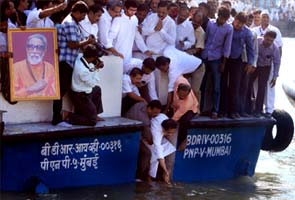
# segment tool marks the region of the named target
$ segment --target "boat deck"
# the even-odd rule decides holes
[[[275,119],[271,118],[267,118],[263,117],[259,118],[253,117],[242,117],[237,119],[233,119],[225,117],[224,118],[212,119],[208,117],[204,116],[200,116],[192,119],[190,123],[191,128],[198,128],[225,127],[240,127],[245,126],[249,127],[250,126],[265,125],[269,125],[271,126],[276,123]]]
[[[47,122],[35,123],[13,124],[6,124],[2,136],[2,141],[11,141],[26,139],[31,139],[66,138],[76,136],[95,135],[99,134],[116,133],[122,133],[126,131],[137,131],[142,129],[142,123],[138,121],[128,119],[120,117],[110,117],[105,119],[105,121],[101,121],[96,124],[96,126],[87,126],[73,125],[72,127],[68,127],[54,126]],[[275,120],[272,118],[253,118],[255,117],[234,119],[227,118],[211,119],[208,117],[203,116],[199,116],[192,119],[190,123],[190,128],[203,128],[226,127],[239,127],[244,126],[271,125],[275,124]]]
[[[29,138],[33,139],[56,138],[63,138],[76,136],[89,135],[106,134],[111,132],[114,133],[114,132],[118,133],[128,131],[132,131],[141,130],[142,126],[141,122],[120,117],[110,117],[105,119],[104,117],[105,121],[100,121],[94,126],[88,126],[74,125],[71,127],[54,126],[47,122],[35,123],[13,124],[5,124],[4,130],[2,136],[3,141],[17,140],[21,140],[24,138],[28,139]]]

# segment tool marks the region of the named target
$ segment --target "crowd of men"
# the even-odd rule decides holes
[[[1,32],[0,37],[1,67],[8,64],[7,60],[11,55],[7,50],[7,42],[6,38],[7,28],[57,28],[59,55],[60,94],[61,98],[68,92],[75,107],[74,111],[63,118],[62,112],[62,99],[53,102],[53,125],[72,126],[70,124],[95,125],[97,121],[104,120],[97,115],[102,112],[101,93],[97,76],[104,63],[98,58],[103,55],[114,55],[123,59],[122,89],[122,116],[142,121],[144,125],[141,141],[137,175],[140,179],[149,180],[156,177],[160,168],[162,172],[161,178],[168,184],[171,178],[171,165],[168,158],[177,148],[182,149],[186,142],[186,131],[189,120],[198,115],[206,115],[214,119],[226,117],[237,119],[243,117],[270,117],[274,109],[274,87],[278,76],[282,51],[282,43],[280,31],[270,24],[268,12],[256,11],[252,13],[241,13],[231,14],[231,1],[223,1],[214,16],[209,4],[203,2],[196,6],[189,7],[184,3],[155,0],[127,0],[123,2],[118,0],[50,1],[33,1],[31,11],[27,0],[2,0],[1,5]],[[162,76],[166,74],[168,78],[167,105],[160,104],[158,87],[162,80],[156,81],[156,72]],[[1,70],[1,86],[4,82],[4,70]],[[33,47],[34,52],[39,49]]]

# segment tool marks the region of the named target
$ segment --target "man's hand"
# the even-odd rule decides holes
[[[100,69],[104,67],[104,65],[103,61],[102,61],[98,59],[97,58],[97,63],[96,61],[95,67],[96,69]]]
[[[12,58],[13,57],[13,53],[11,52],[0,52],[0,58]]]
[[[160,18],[157,24],[154,29],[156,31],[160,31],[162,29],[163,25],[163,23],[161,19]]]
[[[155,53],[149,50],[148,50],[144,52],[144,54],[150,57]]]
[[[26,31],[26,26],[19,26],[20,29],[24,31],[25,29]]]
[[[163,174],[163,178],[165,183],[170,184],[170,176],[168,171],[164,171]]]
[[[222,74],[224,71],[225,67],[225,63],[222,62],[219,66],[219,70]]]
[[[30,94],[37,93],[43,90],[47,86],[47,82],[43,79],[36,81],[33,85],[27,88],[26,89],[27,93]]]
[[[112,47],[106,50],[110,51],[113,55],[114,55],[119,57],[123,59],[125,59],[123,58],[125,57],[114,48]]]
[[[146,105],[148,105],[148,103],[143,97],[141,101]]]
[[[124,59],[124,58],[123,54],[119,53],[120,52],[115,52],[114,55],[119,57],[123,59]]]
[[[178,48],[183,49],[185,45],[184,42],[185,42],[185,38],[184,40],[180,40],[178,45],[177,46]]]
[[[273,88],[276,84],[276,78],[273,78],[270,83],[271,88]]]
[[[95,44],[96,42],[96,40],[94,36],[93,35],[89,35],[89,37],[87,39],[87,44]]]
[[[142,28],[139,26],[137,26],[138,31],[141,35],[142,33]]]
[[[13,53],[11,52],[7,52],[7,57],[9,58],[13,58]]]
[[[169,111],[169,107],[165,107],[165,109],[163,111],[164,114],[167,115]]]
[[[248,64],[244,67],[246,68],[244,69],[247,74],[251,74],[252,73],[257,69],[253,66]]]
[[[66,9],[67,7],[67,2],[62,2],[64,3],[61,3],[54,8],[56,8],[56,12],[58,12]]]
[[[196,49],[194,48],[189,48],[191,49],[187,49],[185,52],[191,55],[195,54],[196,53]]]

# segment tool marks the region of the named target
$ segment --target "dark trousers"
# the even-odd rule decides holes
[[[138,101],[135,100],[131,98],[127,95],[128,96],[126,96],[123,98],[122,99],[121,112],[121,116],[123,116],[132,106],[138,102]]]
[[[219,65],[220,67],[221,59],[217,59],[219,60],[205,61],[206,69],[206,70],[203,81],[202,80],[202,86],[201,86],[203,89],[206,88],[206,81],[207,83],[208,79],[211,79],[213,83],[213,94],[211,95],[212,99],[212,102],[213,106],[212,111],[213,113],[217,113],[219,112],[220,94],[220,87],[221,75]],[[201,106],[203,107],[205,103],[204,100],[201,100]],[[203,85],[204,82],[205,85]]]
[[[83,92],[77,93],[78,92],[73,92],[72,99],[74,104],[75,110],[75,111],[70,117],[70,122],[71,124],[80,125],[86,125],[93,126],[95,125],[97,121],[96,116],[97,118],[97,114],[102,113],[103,109],[102,107],[101,94],[101,89],[99,86],[95,86],[90,94],[87,94]]]
[[[11,101],[11,97],[10,82],[11,82],[10,77],[9,60],[8,58],[0,58],[0,67],[1,73],[0,71],[1,80],[1,84],[0,82],[1,88],[1,92],[5,100],[11,104],[15,104],[18,102],[14,101],[15,102]]]
[[[140,96],[144,98],[148,103],[149,101],[150,103],[151,99],[149,95],[149,93],[148,84],[147,84],[143,86],[139,88],[138,87],[140,94]]]
[[[189,126],[190,121],[195,115],[195,113],[194,112],[190,110],[191,111],[187,111],[178,121],[179,125],[178,134],[178,138],[177,140],[178,146],[186,139],[187,135],[187,130]]]
[[[221,90],[220,109],[220,113],[238,113],[239,109],[239,100],[240,102],[239,93],[239,89],[241,80],[242,70],[242,62],[241,58],[237,58],[239,59],[228,59],[225,66],[224,72],[222,73],[221,80]]]
[[[62,120],[61,109],[62,111],[62,99],[64,95],[68,92],[71,97],[71,84],[73,69],[67,62],[63,61],[60,62],[59,63],[59,71],[60,89],[60,99],[58,100],[54,100],[53,103],[53,115],[52,124],[55,125],[61,122]]]
[[[248,103],[251,103],[251,99],[253,92],[254,94],[253,84],[257,77],[258,81],[258,88],[257,95],[255,101],[255,108],[254,112],[257,113],[261,113],[263,110],[263,105],[267,83],[269,76],[271,68],[271,66],[258,66],[256,70],[254,72],[250,77],[249,84],[250,89],[248,91],[247,97]]]
[[[149,175],[150,164],[151,154],[150,150],[140,139],[140,143],[138,157],[137,163],[136,178],[142,179],[143,180],[147,180],[147,179]]]
[[[239,112],[242,113],[250,113],[251,109],[251,105],[250,102],[247,101],[247,95],[249,87],[248,88],[249,82],[249,81],[251,74],[246,73],[245,68],[247,64],[248,63],[242,63],[242,70],[240,86],[239,93],[239,99],[240,97],[239,106]]]

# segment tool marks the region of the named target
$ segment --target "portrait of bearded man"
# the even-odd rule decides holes
[[[55,69],[53,65],[49,62],[44,60],[47,49],[47,38],[43,35],[39,33],[30,35],[27,39],[25,46],[26,58],[13,64],[13,90],[15,98],[32,97],[47,97],[56,96],[56,82]]]

